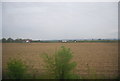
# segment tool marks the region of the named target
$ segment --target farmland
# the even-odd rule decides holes
[[[6,69],[6,65],[9,60],[9,58],[17,58],[21,59],[29,66],[30,72],[36,75],[42,75],[40,74],[44,73],[44,66],[43,68],[44,63],[41,57],[42,55],[42,54],[46,53],[50,54],[50,55],[55,53],[61,46],[66,46],[64,47],[70,48],[73,53],[74,56],[72,60],[77,62],[77,66],[74,71],[77,74],[84,77],[89,76],[87,77],[92,78],[94,74],[95,75],[104,78],[102,77],[109,78],[115,78],[117,77],[118,67],[118,44],[116,43],[93,43],[95,42],[89,43],[90,42],[86,43],[3,43],[2,53],[3,73],[5,73]]]

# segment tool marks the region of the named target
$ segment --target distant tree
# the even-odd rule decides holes
[[[2,38],[2,42],[6,42],[7,41],[6,38]]]
[[[15,39],[15,42],[23,42],[23,39]]]
[[[9,38],[8,37],[7,42],[13,42],[15,41],[11,38]]]

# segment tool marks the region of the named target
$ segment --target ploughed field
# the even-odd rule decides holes
[[[43,66],[44,64],[42,57],[41,59],[42,54],[46,53],[50,54],[50,55],[55,53],[61,46],[66,46],[64,47],[70,48],[73,53],[73,57],[74,56],[72,60],[77,62],[77,66],[74,71],[74,73],[81,75],[79,76],[87,77],[91,78],[95,76],[97,77],[106,78],[115,78],[117,77],[118,69],[118,44],[116,43],[3,43],[2,49],[3,51],[2,56],[3,70],[3,74],[5,71],[6,65],[9,60],[9,58],[18,58],[23,60],[29,67],[30,74],[31,73],[36,75],[40,75],[43,74],[45,70]]]

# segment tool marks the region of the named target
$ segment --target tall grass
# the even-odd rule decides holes
[[[47,54],[43,54],[43,59],[45,63],[45,67],[47,71],[47,72],[50,76],[51,77],[54,79],[79,79],[80,77],[79,76],[74,74],[73,71],[74,67],[75,68],[77,64],[76,62],[72,62],[71,60],[73,57],[73,55],[70,49],[69,48],[65,48],[63,45],[59,51],[58,49],[58,53],[57,51],[54,55],[51,56]]]
[[[27,71],[27,66],[19,59],[20,60],[16,59],[10,59],[10,60],[7,64],[7,77],[10,79],[23,79],[27,78],[27,74],[28,76]]]

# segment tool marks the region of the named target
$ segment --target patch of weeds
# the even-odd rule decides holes
[[[24,79],[32,77],[27,73],[27,66],[21,61],[23,60],[17,59],[10,59],[8,63],[7,64],[7,74],[6,72],[8,79]]]
[[[54,53],[56,54],[51,55],[51,56],[47,54],[43,54],[43,59],[45,63],[45,67],[47,71],[47,74],[50,76],[47,78],[58,79],[80,79],[80,77],[79,76],[74,74],[73,71],[74,67],[75,68],[77,64],[76,62],[72,62],[71,60],[73,57],[73,55],[70,49],[68,48],[64,48],[66,47],[62,46],[61,49],[56,52]]]

